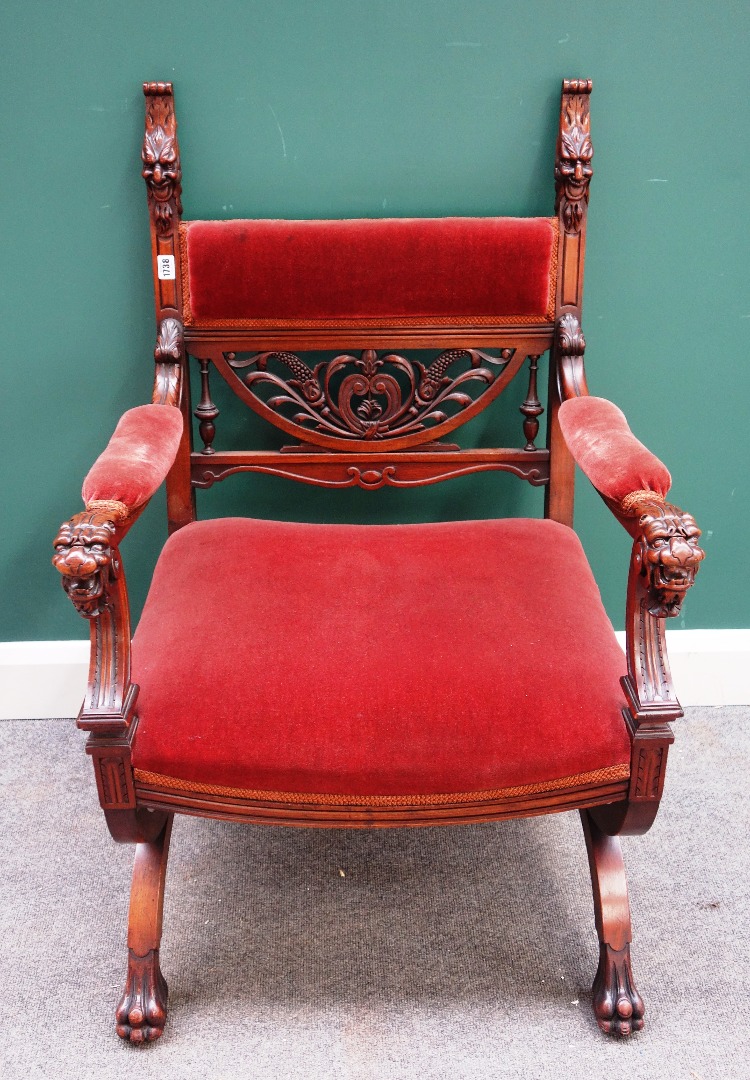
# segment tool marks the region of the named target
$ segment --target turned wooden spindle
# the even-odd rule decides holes
[[[539,416],[545,411],[538,397],[537,384],[537,378],[539,355],[530,355],[529,360],[529,384],[526,399],[520,407],[520,411],[524,416],[523,429],[526,440],[525,450],[530,451],[535,450],[535,439],[539,430]]]
[[[219,410],[211,399],[210,391],[209,370],[210,361],[205,359],[199,360],[201,381],[201,399],[194,412],[194,416],[199,420],[199,432],[204,445],[203,453],[209,455],[214,453],[212,445],[215,435],[215,425],[213,421],[219,414]]]

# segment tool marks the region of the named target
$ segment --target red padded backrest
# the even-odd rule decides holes
[[[552,322],[554,315],[558,233],[556,218],[445,218],[439,219],[281,220],[183,221],[181,231],[185,324],[198,327],[251,326],[267,322],[295,325],[316,321],[406,319],[460,324],[462,320],[519,323]]]

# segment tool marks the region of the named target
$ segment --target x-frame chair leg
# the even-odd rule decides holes
[[[599,963],[593,986],[593,1008],[599,1026],[604,1033],[625,1036],[643,1028],[644,1004],[633,982],[630,957],[631,923],[625,870],[619,837],[604,834],[597,826],[587,810],[580,810],[587,848],[593,891],[596,927],[600,945]]]
[[[137,844],[134,865],[130,900],[128,930],[128,965],[125,989],[116,1013],[116,1030],[120,1037],[133,1043],[152,1041],[162,1034],[166,1020],[168,988],[159,966],[159,948],[161,936],[165,878],[173,816],[170,814],[162,831],[153,841]]]

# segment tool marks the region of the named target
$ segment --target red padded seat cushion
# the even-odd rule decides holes
[[[393,526],[316,525],[241,519],[221,519],[190,524],[170,537],[161,555],[133,645],[133,680],[141,685],[133,759],[136,769],[191,781],[258,791],[382,795],[486,791],[543,782],[627,764],[630,743],[621,713],[624,700],[618,681],[626,666],[578,539],[570,529],[553,521],[520,519]]]
[[[671,485],[671,476],[665,465],[634,436],[622,411],[607,399],[590,396],[581,396],[564,401],[559,410],[559,423],[566,442],[576,462],[598,491],[617,502],[632,492],[648,489],[666,497]]]
[[[420,318],[448,321],[460,318],[518,319],[539,322],[553,318],[557,243],[557,221],[545,218],[449,218],[443,219],[277,220],[192,221],[181,224],[186,322],[198,325],[220,325],[260,320],[289,321]]]

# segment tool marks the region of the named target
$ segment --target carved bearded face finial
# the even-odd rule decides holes
[[[685,594],[694,582],[696,573],[705,554],[697,544],[701,533],[692,516],[669,504],[660,507],[655,504],[642,514],[640,521],[642,531],[639,556],[642,570],[648,580],[652,603],[649,608],[651,614],[658,617],[672,617],[679,613]]]
[[[565,228],[569,231],[578,231],[581,224],[584,203],[588,200],[589,183],[593,173],[591,162],[593,155],[593,148],[590,137],[590,123],[587,105],[580,104],[569,107],[566,114],[566,123],[561,130],[559,155],[555,170],[555,177],[558,187],[558,198],[563,200],[563,212]]]
[[[157,125],[146,131],[142,152],[143,167],[142,174],[153,202],[157,225],[164,229],[168,227],[171,219],[172,211],[169,204],[172,197],[176,199],[179,212],[179,186],[181,178],[181,172],[175,137],[167,134],[163,127]]]
[[[56,569],[61,573],[63,587],[79,613],[88,618],[94,618],[104,611],[104,597],[107,575],[112,562],[111,544],[114,536],[114,525],[110,522],[99,523],[79,519],[63,524],[54,542],[55,554],[52,561]]]

